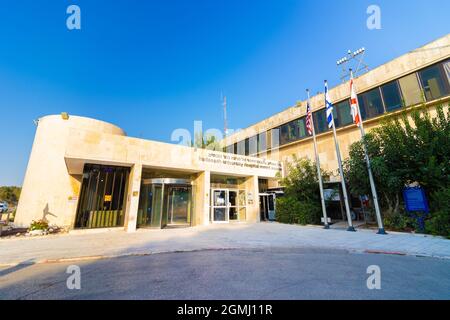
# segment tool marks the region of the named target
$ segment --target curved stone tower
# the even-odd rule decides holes
[[[98,120],[76,116],[70,116],[66,119],[61,115],[51,115],[40,118],[38,123],[34,141],[25,176],[14,223],[17,227],[28,227],[31,221],[45,218],[51,224],[67,227],[73,226],[80,187],[82,179],[82,175],[69,175],[64,158],[70,129],[86,130],[110,134],[125,136],[125,132],[117,126]]]

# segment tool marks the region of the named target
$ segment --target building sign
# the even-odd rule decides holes
[[[210,151],[211,152],[207,152],[205,156],[200,156],[199,159],[202,162],[225,165],[247,168],[260,169],[272,170],[281,171],[282,167],[280,162],[267,159],[259,158],[255,158],[239,155],[230,154]]]
[[[425,193],[423,188],[419,187],[408,187],[403,190],[403,195],[405,203],[406,209],[409,212],[423,212],[427,213],[429,212],[429,208]]]
[[[429,208],[424,189],[419,186],[417,187],[406,187],[403,191],[403,195],[407,212],[411,214],[412,217],[416,219],[419,227],[419,231],[424,231],[425,227],[425,218],[429,212]]]

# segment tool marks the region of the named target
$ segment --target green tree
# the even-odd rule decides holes
[[[423,187],[429,197],[444,188],[448,188],[450,182],[450,110],[439,105],[433,118],[425,107],[408,113],[404,112],[400,117],[391,116],[386,118],[379,127],[371,131],[362,142],[355,142],[350,148],[349,158],[344,163],[346,178],[353,194],[370,194],[370,190],[363,150],[363,141],[367,148],[371,163],[377,189],[385,217],[389,220],[401,214],[402,208],[401,193],[404,186],[413,183],[417,183]]]
[[[4,186],[0,187],[0,201],[6,201],[6,202],[11,204],[15,204],[18,202],[20,195],[21,189],[20,187],[10,186]]]
[[[320,224],[321,210],[320,192],[316,164],[305,158],[300,159],[294,156],[293,162],[287,165],[288,174],[280,180],[280,184],[284,187],[285,196],[277,199],[277,221],[285,223],[314,224]],[[330,175],[322,170],[322,175],[324,178]]]

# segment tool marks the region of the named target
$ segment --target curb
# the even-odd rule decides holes
[[[65,258],[45,259],[36,261],[24,262],[0,263],[0,268],[21,266],[25,266],[45,264],[51,264],[73,262],[98,261],[110,259],[132,257],[144,257],[158,254],[177,253],[186,253],[210,251],[222,251],[243,250],[268,249],[274,249],[269,247],[229,247],[225,248],[221,247],[219,248],[204,248],[180,250],[172,250],[148,252],[119,254],[115,255],[107,255],[85,256]],[[318,247],[292,247],[292,249],[310,248],[313,249],[328,249],[326,250],[334,249],[351,253],[383,255],[406,256],[450,260],[450,256],[444,256],[419,253],[414,253],[391,251],[378,250],[368,249],[364,250],[340,248]]]

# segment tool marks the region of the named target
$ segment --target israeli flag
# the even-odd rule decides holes
[[[333,128],[334,124],[333,111],[333,106],[329,97],[328,90],[328,85],[326,80],[325,82],[325,96],[326,114],[327,118],[328,126],[330,129]]]

